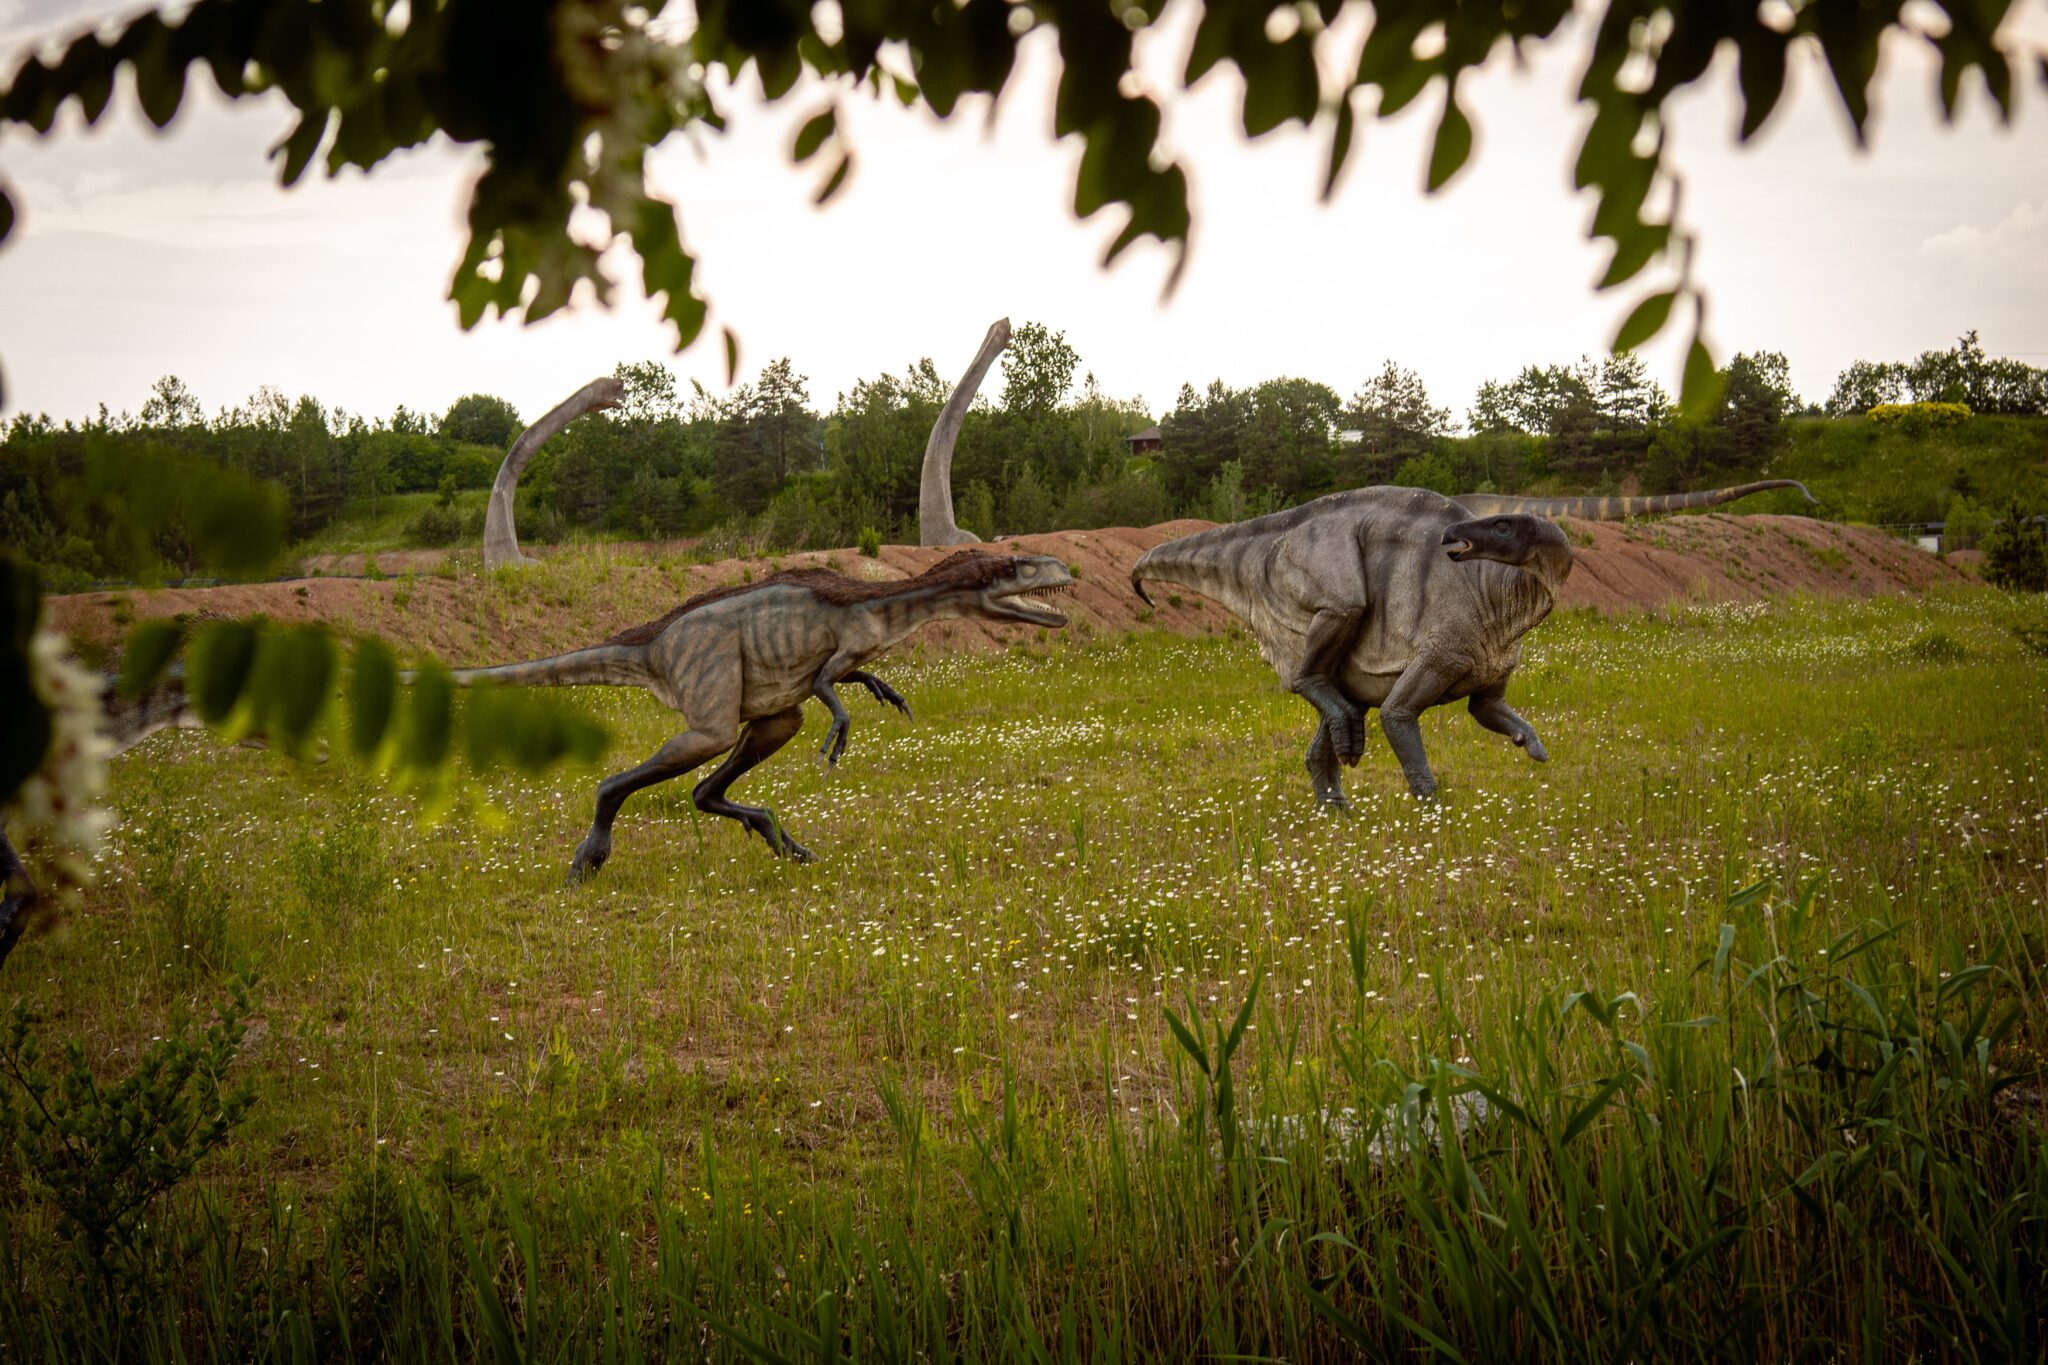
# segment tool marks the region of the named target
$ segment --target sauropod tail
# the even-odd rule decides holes
[[[1611,521],[1700,509],[1723,505],[1762,491],[1780,488],[1796,488],[1812,505],[1819,503],[1800,481],[1788,479],[1773,479],[1690,493],[1629,497],[1567,497],[1545,498],[1495,494],[1464,494],[1453,500],[1477,516],[1511,513],[1570,517],[1583,520]]]

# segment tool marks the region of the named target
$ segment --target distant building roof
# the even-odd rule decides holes
[[[1164,441],[1160,427],[1155,424],[1144,429],[1126,438],[1127,443],[1133,443],[1145,441],[1159,442]]]

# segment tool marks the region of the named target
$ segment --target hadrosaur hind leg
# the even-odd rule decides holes
[[[1438,667],[1425,658],[1417,658],[1403,673],[1380,709],[1382,731],[1399,761],[1412,792],[1417,798],[1427,800],[1436,796],[1437,783],[1428,763],[1418,723],[1419,714],[1439,701],[1453,679],[1451,673]]]
[[[770,810],[741,804],[726,799],[726,791],[741,776],[785,745],[802,727],[801,707],[792,707],[746,724],[736,747],[720,766],[693,789],[692,800],[700,811],[736,820],[762,837],[773,851],[801,862],[813,861],[813,855],[784,831]]]
[[[1324,720],[1319,725],[1309,745],[1306,756],[1306,764],[1318,801],[1336,810],[1349,810],[1349,803],[1342,790],[1339,765],[1331,738],[1330,721]]]
[[[575,853],[567,879],[572,883],[580,882],[599,869],[611,853],[611,827],[624,801],[636,791],[685,774],[735,745],[735,731],[730,725],[716,728],[693,729],[671,739],[643,764],[603,780],[599,785],[593,826]]]
[[[1532,759],[1539,762],[1547,762],[1548,754],[1533,726],[1504,702],[1503,694],[1499,691],[1473,695],[1467,707],[1475,721],[1484,728],[1507,737],[1518,746],[1523,747]]]
[[[1323,719],[1323,732],[1337,760],[1354,766],[1363,754],[1363,711],[1344,691],[1336,680],[1342,661],[1356,635],[1363,613],[1324,610],[1316,614],[1310,625],[1295,676],[1288,682],[1291,689],[1314,706]]]

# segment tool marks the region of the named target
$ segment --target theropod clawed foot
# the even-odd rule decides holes
[[[579,844],[564,882],[570,886],[580,885],[594,875],[601,868],[611,852],[611,840],[608,833],[601,834],[594,831]]]

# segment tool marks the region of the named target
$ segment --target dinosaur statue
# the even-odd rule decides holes
[[[1504,702],[1506,684],[1519,659],[1519,638],[1548,615],[1574,563],[1570,543],[1549,516],[1610,520],[1719,505],[1773,487],[1804,487],[1786,479],[1698,493],[1640,498],[1529,498],[1478,493],[1453,499],[1421,488],[1375,487],[1335,493],[1295,508],[1163,543],[1142,555],[1131,572],[1132,588],[1149,603],[1145,582],[1172,582],[1221,603],[1250,628],[1267,663],[1322,717],[1305,759],[1318,800],[1345,808],[1337,763],[1355,766],[1363,754],[1363,714],[1378,706],[1383,731],[1415,796],[1429,800],[1437,791],[1417,722],[1424,709],[1465,698],[1475,722],[1523,747],[1537,762],[1549,757],[1533,727]]]
[[[828,707],[833,720],[819,753],[829,769],[846,749],[851,720],[834,687],[852,682],[909,716],[903,696],[860,666],[931,620],[962,618],[1061,627],[1068,619],[1025,594],[1068,589],[1073,579],[1063,564],[1047,556],[1010,556],[965,549],[910,580],[869,582],[821,569],[791,570],[697,595],[659,619],[619,632],[596,646],[538,660],[455,672],[458,684],[491,681],[521,685],[606,685],[643,687],[686,718],[689,728],[660,747],[646,762],[600,782],[593,825],[574,855],[569,878],[574,883],[599,870],[611,852],[611,827],[625,799],[638,790],[682,775],[723,753],[726,760],[692,790],[696,809],[738,821],[780,854],[808,862],[812,855],[782,830],[770,811],[726,799],[732,783],[786,744],[802,726],[802,701],[814,696]]]
[[[528,463],[548,441],[578,418],[590,412],[616,408],[625,400],[624,381],[616,377],[603,377],[590,382],[521,433],[509,449],[494,480],[487,506],[483,548],[485,569],[533,563],[518,547],[514,511],[517,483]]]
[[[974,395],[996,357],[1007,347],[1012,335],[1009,320],[1004,317],[991,325],[975,358],[941,410],[928,440],[921,472],[919,507],[920,543],[925,546],[948,546],[977,543],[978,536],[957,526],[954,517],[950,478],[955,446]],[[992,534],[992,528],[981,529]]]

